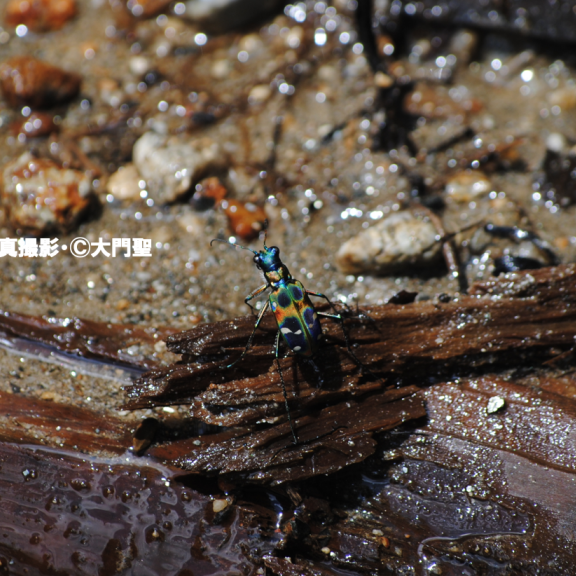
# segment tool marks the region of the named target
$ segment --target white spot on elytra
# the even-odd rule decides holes
[[[300,346],[296,346],[292,349],[297,352],[301,350],[301,347]]]
[[[284,327],[282,329],[281,327],[281,332],[284,334],[292,333],[292,330],[288,328]]]

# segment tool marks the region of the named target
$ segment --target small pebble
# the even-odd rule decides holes
[[[9,0],[6,6],[5,13],[5,23],[9,26],[15,27],[19,25],[24,25],[30,30],[36,32],[42,32],[60,29],[70,20],[76,16],[77,11],[76,0]]]
[[[205,224],[203,220],[198,216],[190,212],[188,212],[176,217],[176,221],[183,231],[194,236],[201,237],[204,233]]]
[[[125,166],[121,167],[109,177],[107,184],[107,192],[113,196],[118,200],[125,200],[134,201],[140,199],[141,190],[139,186],[140,177],[136,168],[132,163]]]
[[[6,165],[2,172],[2,203],[7,213],[9,223],[15,230],[36,236],[48,231],[66,231],[72,228],[87,207],[92,190],[90,179],[83,172],[61,167],[51,160],[44,158],[37,159],[30,152],[26,152],[19,157]]]
[[[563,134],[557,132],[553,132],[548,135],[546,139],[546,147],[547,149],[560,154],[566,152],[569,147],[568,142],[566,138]]]
[[[166,342],[162,341],[159,341],[155,343],[154,348],[155,352],[159,354],[166,352],[167,349]]]
[[[461,203],[467,203],[487,194],[492,188],[491,181],[481,172],[477,170],[465,170],[454,174],[448,179],[445,190],[447,196],[456,202]]]
[[[264,102],[269,99],[272,93],[270,88],[268,85],[260,84],[262,85],[257,85],[252,88],[249,94],[249,101],[252,103],[260,103]]]
[[[380,71],[377,71],[374,76],[374,82],[377,87],[382,88],[388,88],[393,85],[394,81],[390,76]]]
[[[266,213],[263,208],[252,203],[246,203],[236,200],[224,200],[221,205],[228,219],[229,225],[233,233],[244,240],[248,240],[256,238],[263,229],[267,218]]]
[[[337,264],[344,273],[355,274],[365,273],[380,274],[389,274],[429,265],[438,259],[441,251],[441,243],[436,240],[437,233],[434,227],[430,222],[417,218],[411,212],[401,212],[392,215],[363,231],[343,244],[336,255]]]
[[[229,505],[229,504],[228,500],[224,499],[215,499],[213,502],[213,509],[214,513],[218,513],[226,509]]]
[[[119,311],[125,310],[129,308],[130,308],[130,301],[125,298],[121,298],[116,304],[116,309]]]
[[[168,136],[149,131],[140,137],[133,147],[133,162],[142,178],[146,180],[149,196],[157,203],[172,203],[189,190],[193,182],[201,174],[212,168],[221,167],[224,162],[218,144],[208,139],[192,139],[188,137]]]
[[[197,210],[205,210],[219,205],[224,198],[228,195],[228,190],[217,177],[211,177],[201,180],[195,187],[195,192],[191,199],[192,206]]]
[[[154,228],[150,234],[153,244],[163,244],[170,243],[174,238],[174,233],[175,231],[173,226],[163,225]]]
[[[573,110],[576,106],[576,86],[566,86],[568,87],[559,88],[548,93],[548,100],[551,106],[559,106],[564,111]]]
[[[499,396],[494,396],[489,399],[488,404],[486,410],[488,414],[492,414],[496,413],[501,410],[507,405],[505,399]]]
[[[81,76],[74,73],[68,72],[44,62],[28,56],[12,57],[0,64],[0,85],[5,98],[9,105],[16,108],[26,105],[36,108],[48,108],[54,105],[66,102],[75,97],[79,93],[81,82]]]
[[[151,66],[150,61],[146,57],[142,56],[135,56],[130,59],[129,64],[130,70],[134,75],[139,77],[144,75],[149,71]]]
[[[12,123],[10,127],[11,132],[18,136],[22,135],[26,138],[33,138],[47,136],[59,130],[59,128],[54,122],[53,115],[45,112],[32,112],[28,117],[20,119]]]
[[[455,32],[450,40],[449,49],[450,53],[458,55],[458,62],[465,65],[469,64],[476,50],[479,40],[479,34],[475,31],[468,29],[462,29]]]
[[[102,78],[97,83],[100,98],[108,105],[114,107],[118,107],[122,102],[125,96],[125,95],[118,82],[111,78]]]
[[[221,59],[214,62],[211,68],[211,74],[213,78],[218,79],[223,79],[227,77],[231,71],[231,67],[230,62],[226,59]]]

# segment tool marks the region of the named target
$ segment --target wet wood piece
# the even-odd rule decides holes
[[[435,25],[446,24],[461,26],[481,27],[490,30],[504,30],[530,36],[545,38],[554,42],[574,42],[576,38],[575,30],[576,16],[571,9],[571,2],[558,2],[544,6],[540,0],[455,0],[449,3],[443,4],[441,10],[434,9],[438,4],[433,0],[425,0],[415,5],[415,10],[404,10],[404,6],[399,8],[398,13],[407,14]],[[408,1],[402,0],[402,4],[407,6]]]
[[[144,369],[152,369],[161,363],[153,357],[155,345],[178,330],[167,327],[158,328],[97,322],[79,318],[62,318],[33,316],[6,311],[0,311],[0,332],[8,336],[20,337],[35,342],[39,342],[64,353]]]
[[[573,456],[576,449],[576,402],[542,390],[536,390],[509,382],[495,376],[447,383],[430,388],[425,394],[429,419],[429,424],[425,430],[465,440],[472,443],[497,449],[502,448],[519,456],[530,458],[542,465],[576,475],[576,461]],[[450,415],[449,420],[445,416],[446,412]]]
[[[323,325],[327,342],[317,362],[318,371],[290,357],[280,363],[289,391],[289,401],[295,410],[308,408],[321,401],[333,401],[377,390],[378,376],[385,379],[401,374],[404,382],[409,381],[419,384],[428,381],[431,374],[438,378],[444,373],[467,375],[503,361],[510,366],[510,352],[516,354],[514,365],[529,363],[536,352],[548,353],[552,347],[573,345],[576,334],[576,266],[569,265],[507,275],[493,281],[472,285],[469,296],[458,296],[447,302],[423,301],[405,305],[388,305],[366,308],[359,316],[346,318],[346,328],[356,356],[369,368],[362,374],[346,350],[340,324],[326,321]],[[173,403],[192,403],[192,414],[205,422],[226,425],[241,425],[283,414],[280,380],[271,350],[276,329],[274,318],[270,315],[263,320],[263,329],[245,358],[232,370],[218,370],[217,366],[239,356],[247,341],[254,322],[251,317],[204,325],[168,338],[168,347],[172,352],[183,354],[183,363],[144,375],[135,385],[128,388],[128,408],[140,408]],[[523,361],[521,355],[530,351],[530,357]]]
[[[289,559],[270,556],[265,556],[263,560],[266,567],[271,570],[273,574],[285,576],[341,576],[341,572],[332,570],[328,566],[319,564],[319,563],[304,559],[300,559],[293,561]]]
[[[231,507],[225,517],[216,516],[213,497],[169,480],[173,470],[146,460],[129,457],[101,459],[83,457],[67,451],[0,443],[0,569],[12,574],[126,574],[130,573],[176,575],[190,574],[201,575],[257,574],[257,554],[270,554],[281,537],[268,534],[264,539],[257,527],[276,522],[276,513],[247,503]]]
[[[356,352],[361,354],[366,344],[373,346],[365,361],[380,364],[382,369],[389,370],[411,358],[427,357],[431,359],[449,358],[463,354],[493,352],[514,347],[525,348],[565,344],[571,341],[576,313],[576,265],[567,265],[533,271],[510,274],[498,279],[473,285],[468,296],[458,296],[447,302],[422,301],[403,306],[375,306],[363,308],[360,317],[347,317],[346,326],[351,340],[361,346]],[[232,357],[243,349],[254,324],[251,316],[204,326],[168,337],[167,346],[173,353],[185,354],[183,361],[221,355],[224,350]],[[262,322],[263,328],[251,354],[264,353],[260,348],[267,335],[275,333],[276,329],[273,317],[269,315]],[[338,323],[324,322],[323,326],[328,342],[343,343],[342,331]],[[549,324],[550,329],[542,333],[542,323]]]
[[[148,373],[135,384],[127,387],[129,400],[124,409],[146,408],[162,405],[191,404],[191,414],[206,423],[229,426],[242,425],[274,417],[282,413],[284,403],[278,366],[269,353],[259,349],[245,365],[228,370],[221,370],[222,365],[216,362],[176,365]],[[326,346],[321,357],[316,360],[314,365],[290,357],[282,359],[279,363],[287,388],[289,404],[297,411],[329,401],[358,396],[381,389],[383,381],[360,382],[362,375],[361,370],[351,358],[346,350],[336,346]]]
[[[430,423],[401,447],[404,460],[391,468],[389,475],[370,483],[383,486],[375,496],[362,503],[357,512],[349,511],[332,525],[327,536],[297,540],[290,548],[297,546],[301,560],[295,561],[303,573],[326,575],[344,569],[359,575],[381,570],[399,570],[407,566],[442,566],[442,574],[462,574],[462,564],[474,574],[482,574],[495,563],[522,573],[531,566],[544,566],[553,553],[555,573],[569,573],[574,550],[566,535],[570,533],[575,465],[573,431],[576,427],[576,403],[545,392],[529,389],[494,376],[439,384],[426,391]],[[64,538],[68,497],[78,496],[81,512],[86,501],[106,510],[110,496],[93,504],[94,480],[84,476],[85,469],[76,464],[70,487],[57,493],[60,507],[54,505],[41,516],[49,521],[53,510],[60,512],[54,530],[27,532],[18,540],[11,532],[7,549],[11,554],[36,534],[52,539],[51,551],[60,562],[60,542],[65,543],[68,554],[86,551],[77,539]],[[137,502],[138,482],[147,479],[146,489],[150,488],[149,459],[129,460],[135,474],[123,469],[127,484],[122,492],[115,483],[114,506],[129,506]],[[39,453],[37,448],[33,455],[34,466],[21,465],[14,477],[36,481],[47,460],[54,456],[59,464],[58,479],[67,478],[68,456],[63,452]],[[332,507],[343,508],[342,491],[350,492],[359,481],[332,477],[330,482],[319,476]],[[231,509],[232,514],[247,514],[254,526],[268,525],[269,521],[249,505]],[[106,543],[117,538],[118,523],[108,523],[109,533],[99,524],[90,527],[90,535],[106,536]],[[293,574],[294,567],[282,558],[268,566],[277,574]],[[185,442],[154,449],[155,457],[166,457],[168,448],[184,454]],[[102,559],[114,558],[110,550],[125,558],[124,539],[118,544],[102,553]],[[102,472],[97,461],[84,457],[83,464],[93,474]],[[504,402],[496,412],[489,412],[490,399],[500,396]],[[164,531],[158,519],[153,525],[165,538],[172,537],[173,531]],[[221,444],[238,432],[230,430],[218,436]],[[106,460],[105,471],[114,477],[114,460]],[[26,557],[12,555],[22,563],[38,561],[36,556]],[[136,543],[141,538],[138,523],[132,529]],[[14,513],[20,537],[22,518]],[[0,484],[8,469],[1,463]],[[268,544],[281,553],[279,540]],[[35,485],[25,484],[27,499]],[[152,538],[148,546],[152,549],[161,539]],[[10,494],[17,483],[10,475]],[[83,520],[77,532],[86,533]],[[38,412],[51,403],[39,403]],[[209,523],[213,514],[205,508]],[[11,455],[10,461],[21,463]],[[231,549],[225,545],[223,555]],[[173,523],[173,512],[167,520]],[[318,566],[318,558],[326,559]]]
[[[575,552],[573,521],[576,478],[574,431],[576,427],[576,402],[544,391],[527,388],[494,376],[437,384],[426,391],[428,424],[400,445],[400,462],[391,465],[386,474],[370,479],[368,486],[376,487],[376,494],[346,512],[346,519],[334,521],[322,538],[311,538],[303,528],[298,543],[309,550],[305,557],[324,557],[335,566],[360,574],[373,574],[385,569],[394,574],[408,567],[436,568],[443,574],[492,574],[495,566],[503,573],[525,574],[537,567],[555,574],[571,574]],[[340,507],[342,496],[336,478],[323,494],[332,507]],[[504,400],[496,411],[489,407],[494,397]],[[305,509],[296,514],[301,523],[306,518]],[[276,574],[291,574],[282,567]],[[359,482],[349,478],[347,483]]]
[[[193,473],[214,474],[242,473],[244,480],[262,483],[279,484],[288,481],[301,480],[322,474],[328,474],[365,459],[373,453],[376,445],[374,434],[397,427],[404,422],[424,417],[426,413],[422,399],[415,394],[419,391],[414,386],[387,391],[359,401],[346,401],[294,420],[294,427],[300,443],[293,445],[290,427],[287,422],[260,431],[249,429],[231,430],[221,434],[203,436],[196,439],[173,443],[166,450],[161,447],[150,453],[158,457],[163,457]]]
[[[518,575],[538,566],[556,573],[570,573],[574,553],[572,506],[576,474],[575,455],[576,403],[569,397],[575,387],[568,356],[556,363],[569,362],[568,371],[563,372],[551,363],[523,379],[525,386],[495,375],[469,379],[462,378],[430,387],[425,394],[429,422],[399,448],[402,461],[391,466],[388,474],[369,481],[381,486],[374,496],[358,504],[358,508],[339,512],[315,537],[291,536],[291,549],[298,549],[300,573],[328,574],[346,570],[359,574],[440,566],[443,574],[462,574],[463,566],[473,574],[488,574],[495,565]],[[380,458],[378,451],[390,441],[379,434],[403,421],[425,416],[423,397],[416,387],[385,391],[379,386],[353,398],[340,401],[332,390],[334,405],[298,416],[297,427],[302,446],[292,446],[288,424],[280,418],[277,425],[263,430],[251,425],[201,437],[158,445],[148,452],[156,458],[186,466],[196,475],[224,474],[239,481],[277,484],[291,481],[319,483],[332,509],[343,508],[342,495],[362,485],[362,470],[337,478],[351,464]],[[1,405],[16,404],[5,420],[8,433],[0,426],[0,439],[36,442],[58,447],[58,435],[51,432],[57,422],[67,422],[70,444],[76,434],[78,448],[96,452],[98,439],[112,454],[132,441],[122,436],[120,421],[109,421],[109,430],[89,433],[99,423],[93,414],[65,410],[51,402],[21,400],[19,395],[0,396]],[[543,340],[547,349],[555,336],[546,332],[545,310],[551,310],[552,325],[563,326],[559,318],[559,300],[570,318],[574,287],[572,267],[512,275],[472,287],[475,300],[488,303],[522,302],[536,314],[524,314],[524,326],[538,326],[542,336],[528,339],[530,352]],[[61,554],[60,542],[65,543],[68,554],[85,552],[86,548],[65,533],[66,507],[53,530],[36,532],[43,538],[55,538],[49,542],[53,555]],[[38,567],[38,556],[20,557],[15,553],[34,536],[19,525],[15,533],[0,530],[12,537],[0,554],[3,563],[7,549],[19,562]],[[231,508],[231,519],[240,513],[246,526],[270,526],[271,519],[250,505]],[[115,533],[95,531],[106,535],[105,543],[115,540],[101,558],[126,558],[125,539],[116,536],[119,525],[109,523]],[[171,532],[154,516],[147,546],[154,551],[163,536],[180,553]],[[233,381],[212,389],[232,404],[240,401],[245,382]],[[68,494],[84,496],[85,479],[78,464]],[[295,573],[284,558],[269,565],[276,574]],[[24,466],[8,482],[37,475],[38,469]],[[407,363],[402,376],[422,379],[418,366]],[[151,461],[137,460],[140,476],[126,474],[132,487]],[[516,353],[508,355],[508,368],[523,362]],[[282,554],[280,540],[272,541],[267,551]],[[33,462],[45,463],[48,457],[37,448]],[[341,363],[349,362],[351,376],[357,368],[343,350]],[[535,389],[540,383],[548,389],[563,392],[565,397]],[[131,533],[137,544],[142,537],[137,523]],[[11,435],[20,421],[25,425],[20,436]],[[8,508],[7,519],[24,522]],[[215,516],[209,508],[204,509],[209,525]],[[115,507],[132,505],[121,496]],[[41,509],[44,517],[59,509],[55,504],[50,510]],[[251,532],[252,544],[259,546],[258,534]],[[84,465],[93,467],[94,459],[83,457]],[[59,465],[68,466],[61,453],[57,453]],[[215,551],[209,562],[222,562]],[[6,470],[3,461],[0,467],[0,483]],[[368,376],[358,386],[373,385]],[[225,558],[230,549],[226,543],[221,550]],[[11,489],[0,487],[1,494],[12,494]],[[286,535],[291,521],[281,524]],[[88,488],[85,496],[92,499],[94,490]],[[187,374],[190,364],[177,367]],[[215,364],[207,363],[208,370],[215,371]],[[38,501],[44,506],[45,490]],[[60,500],[67,504],[68,492]],[[503,350],[519,350],[513,345]]]
[[[70,406],[51,401],[36,400],[19,395],[0,392],[0,442],[10,442],[24,444],[39,444],[52,447],[72,449],[85,453],[93,454],[116,455],[125,452],[132,443],[131,429],[119,419],[101,415],[87,409]]]

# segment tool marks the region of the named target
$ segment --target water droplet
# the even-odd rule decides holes
[[[27,481],[35,479],[38,477],[37,471],[34,469],[25,468],[22,472],[23,475],[26,480]]]

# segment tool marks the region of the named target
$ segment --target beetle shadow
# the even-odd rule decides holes
[[[292,373],[292,385],[296,391],[299,386],[299,381],[306,381],[310,386],[319,390],[339,390],[343,385],[345,380],[343,371],[341,367],[341,361],[336,346],[325,343],[320,349],[312,358],[308,358],[293,356]]]

